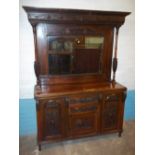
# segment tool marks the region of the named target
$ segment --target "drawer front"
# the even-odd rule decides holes
[[[77,114],[84,113],[93,112],[97,110],[98,108],[98,107],[100,100],[99,94],[95,94],[95,95],[90,94],[88,95],[81,95],[71,96],[69,99],[69,114]]]
[[[111,102],[115,101],[113,102],[118,101],[120,100],[120,94],[114,93],[107,93],[109,94],[105,94],[105,101]]]
[[[76,114],[74,115],[79,114],[92,112],[96,112],[98,107],[98,102],[94,102],[92,103],[88,103],[86,104],[82,103],[70,104],[69,107],[69,114]]]

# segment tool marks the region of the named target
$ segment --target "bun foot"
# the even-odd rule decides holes
[[[118,137],[121,137],[122,136],[122,132],[121,130],[118,134]]]
[[[38,145],[39,151],[41,151],[41,144]]]

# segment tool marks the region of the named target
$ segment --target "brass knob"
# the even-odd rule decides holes
[[[80,44],[80,40],[78,39],[76,39],[76,43],[79,44]]]
[[[106,98],[107,100],[110,99],[110,96],[107,96]]]

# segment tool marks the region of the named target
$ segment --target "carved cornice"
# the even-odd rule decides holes
[[[77,27],[71,28],[73,27],[69,28],[68,27],[66,28],[61,27],[63,28],[56,30],[58,29],[50,29],[50,30],[47,34],[47,36],[56,35],[60,35],[58,34],[65,35],[78,35],[76,34],[80,35],[78,34],[84,35],[88,34],[90,35],[94,35],[103,36],[103,32],[99,31],[96,31],[96,29],[89,28],[85,28],[85,29],[82,27]]]
[[[125,16],[129,15],[131,13],[127,12],[120,12],[104,11],[86,10],[82,10],[64,9],[51,9],[39,8],[27,7],[23,7],[27,13],[28,14],[28,18],[31,24],[40,23],[38,22],[44,23],[42,22],[51,23],[56,23],[81,24],[105,24],[117,26],[118,24],[119,26],[123,24],[125,20]]]

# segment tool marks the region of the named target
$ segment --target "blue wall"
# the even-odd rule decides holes
[[[19,134],[22,135],[36,134],[37,130],[36,123],[36,115],[35,104],[35,100],[33,99],[20,99],[19,102]],[[133,90],[129,91],[128,90],[125,106],[125,112],[124,114],[125,120],[131,120],[135,119],[135,91]]]

